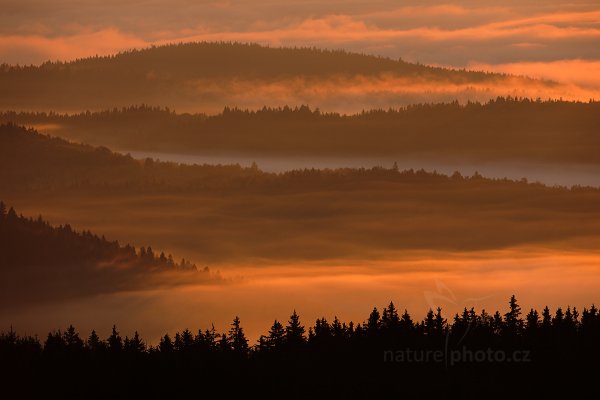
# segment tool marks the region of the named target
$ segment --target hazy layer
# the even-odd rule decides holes
[[[315,49],[268,48],[252,45],[217,43],[191,43],[175,46],[165,46],[100,58],[89,58],[66,63],[47,63],[37,67],[16,68],[3,65],[0,69],[0,84],[4,89],[0,94],[0,105],[3,109],[72,112],[109,109],[143,103],[170,107],[179,111],[217,113],[225,106],[256,109],[265,106],[275,107],[284,105],[308,104],[326,111],[358,112],[364,109],[398,107],[416,103],[486,101],[502,96],[588,101],[599,97],[597,83],[593,79],[589,85],[572,79],[559,83],[494,73],[486,73],[426,66],[395,59],[368,56],[338,51],[326,51]],[[569,69],[573,70],[578,63],[569,63]]]
[[[277,174],[236,166],[186,165],[136,160],[104,149],[70,143],[16,127],[0,127],[0,198],[26,215],[41,214],[54,224],[70,224],[78,230],[87,229],[138,246],[151,246],[202,264],[228,265],[259,260],[263,263],[326,260],[380,259],[390,252],[421,249],[459,251],[478,251],[520,246],[541,246],[554,248],[595,249],[600,237],[600,188],[557,188],[506,180],[488,180],[477,174],[469,177],[432,174],[421,170],[403,171],[391,168],[323,170],[298,170]]]
[[[202,155],[136,151],[137,150],[122,150],[122,152],[140,159],[151,158],[156,160],[186,164],[238,164],[244,167],[251,167],[254,162],[262,170],[269,172],[279,173],[296,169],[318,169],[390,167],[395,164],[402,170],[422,168],[429,172],[437,171],[444,174],[451,175],[456,171],[465,176],[471,176],[476,172],[490,178],[520,180],[524,178],[532,182],[540,182],[550,186],[557,185],[569,187],[575,185],[600,187],[600,167],[585,165],[570,164],[566,165],[520,161],[493,162],[439,161],[412,159],[408,159],[401,157],[346,157],[292,156],[284,157],[234,154],[228,155]]]
[[[304,324],[313,325],[316,318],[324,316],[331,321],[334,316],[346,321],[363,322],[375,305],[380,309],[392,300],[400,310],[408,309],[415,320],[422,319],[429,308],[442,307],[447,318],[466,307],[506,310],[509,296],[515,293],[524,311],[532,307],[540,309],[547,305],[554,311],[557,307],[576,306],[580,309],[600,301],[597,288],[600,283],[600,254],[591,252],[579,253],[516,248],[502,251],[466,253],[426,252],[403,252],[394,260],[341,262],[335,263],[302,263],[270,265],[253,264],[228,266],[224,275],[239,279],[224,285],[196,285],[169,287],[86,298],[64,303],[54,303],[0,312],[0,329],[7,329],[12,325],[17,331],[44,335],[49,331],[72,323],[86,335],[94,328],[103,337],[107,337],[114,322],[122,334],[131,336],[135,329],[155,345],[161,335],[188,328],[192,330],[209,328],[214,323],[218,331],[227,331],[234,315],[239,315],[252,344],[260,334],[265,334],[275,318],[285,322],[295,308]]]
[[[272,45],[313,46],[345,49],[429,63],[459,66],[465,66],[472,62],[499,64],[577,59],[598,60],[599,10],[597,2],[588,0],[562,1],[483,1],[411,0],[399,2],[390,0],[366,1],[288,1],[279,3],[263,0],[212,1],[192,2],[185,0],[150,0],[121,2],[61,0],[50,2],[35,0],[4,0],[3,7],[6,12],[0,17],[0,58],[10,63],[37,63],[50,59],[70,59],[98,54],[104,55],[131,48],[163,43],[193,40],[240,40]]]
[[[546,169],[544,182],[557,182],[547,178],[556,172],[559,176],[581,172],[587,175],[600,165],[600,102],[535,101],[499,98],[487,103],[450,103],[418,104],[399,109],[382,110],[376,109],[350,115],[326,113],[305,106],[295,107],[260,108],[256,110],[225,109],[216,115],[175,113],[169,110],[144,106],[74,114],[0,112],[0,120],[34,127],[43,132],[75,141],[104,146],[125,152],[186,154],[207,157],[208,161],[234,161],[247,159],[275,160],[288,158],[291,166],[299,159],[314,160],[347,160],[355,166],[358,160],[379,160],[390,165],[395,161],[408,168],[430,167],[446,171],[453,166],[459,169],[482,166],[492,174],[505,173],[513,177],[519,168],[536,174],[515,176],[537,179],[540,174],[536,169]],[[555,171],[564,165],[565,171]],[[585,165],[592,167],[587,171]]]
[[[44,335],[49,330],[73,323],[84,332],[96,329],[105,337],[114,322],[125,335],[136,329],[152,342],[167,331],[206,328],[213,322],[219,330],[226,330],[231,319],[238,314],[252,339],[265,331],[275,317],[284,321],[295,307],[307,325],[321,315],[362,322],[373,306],[382,306],[393,300],[401,310],[406,307],[419,319],[429,307],[442,306],[449,314],[468,306],[502,309],[511,293],[518,295],[523,309],[572,305],[582,307],[598,301],[600,225],[600,190],[555,188],[517,182],[433,175],[423,171],[403,172],[390,169],[319,171],[298,171],[278,175],[232,166],[189,166],[137,160],[111,153],[108,149],[80,145],[7,126],[0,128],[0,198],[27,216],[41,214],[53,224],[69,223],[76,229],[87,229],[136,246],[148,246],[189,259],[201,266],[208,265],[230,280],[209,285],[187,282],[172,276],[148,282],[146,291],[136,285],[114,293],[68,301],[25,306],[17,301],[0,309],[0,328]]]

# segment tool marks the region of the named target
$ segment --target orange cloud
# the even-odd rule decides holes
[[[34,54],[39,60],[69,60],[96,55],[110,55],[126,49],[141,47],[147,47],[149,43],[134,36],[126,34],[114,28],[108,28],[98,31],[83,31],[79,33],[67,36],[49,37],[38,35],[19,35],[0,36],[0,58],[3,62],[18,63],[21,55],[25,53]]]
[[[468,68],[519,75],[523,75],[538,78],[548,79],[579,86],[583,88],[594,89],[597,97],[600,90],[600,61],[596,60],[584,60],[577,59],[573,60],[561,60],[546,62],[524,62],[501,64],[497,64],[471,63]]]
[[[509,296],[515,293],[523,309],[534,307],[540,310],[547,304],[553,311],[557,307],[576,306],[580,309],[598,301],[597,288],[600,283],[600,259],[595,252],[582,253],[519,248],[506,250],[470,253],[449,253],[435,252],[402,254],[399,259],[375,262],[370,259],[353,263],[309,263],[290,265],[225,265],[221,271],[232,280],[222,285],[194,284],[112,294],[47,305],[39,305],[22,310],[17,314],[8,310],[0,315],[0,325],[6,328],[12,324],[18,329],[43,335],[62,321],[73,324],[86,333],[94,329],[107,337],[114,322],[128,336],[136,329],[152,344],[156,344],[162,335],[187,328],[192,330],[209,328],[213,322],[218,330],[226,330],[235,315],[239,315],[250,339],[254,341],[267,330],[275,318],[285,321],[295,308],[304,324],[312,325],[316,318],[337,316],[342,320],[363,323],[374,306],[379,308],[393,301],[401,309],[407,308],[415,320],[423,318],[428,308],[441,307],[448,318],[465,307],[505,310]]]
[[[292,40],[300,40],[319,41],[327,43],[341,43],[348,42],[416,38],[439,41],[447,41],[459,39],[465,39],[473,41],[480,41],[488,39],[518,37],[555,39],[560,38],[589,37],[600,38],[600,29],[591,27],[580,27],[572,26],[562,27],[550,24],[556,22],[574,21],[581,16],[594,20],[600,17],[600,11],[591,13],[575,13],[542,17],[535,19],[508,21],[458,29],[447,29],[436,27],[422,27],[407,29],[383,29],[348,15],[330,15],[319,18],[310,18],[291,26],[265,31],[227,32],[207,32],[185,37],[184,40],[233,40],[267,42],[273,44],[279,44]]]
[[[364,109],[395,107],[401,107],[409,104],[432,101],[441,102],[457,100],[462,103],[469,101],[485,102],[500,96],[540,98],[561,98],[565,100],[584,101],[594,98],[600,98],[600,89],[579,86],[575,84],[549,84],[545,82],[513,77],[508,77],[490,82],[454,82],[415,77],[408,78],[391,75],[379,76],[329,76],[326,80],[318,79],[293,78],[274,81],[229,80],[225,81],[201,80],[189,82],[186,94],[199,96],[223,99],[222,103],[243,108],[258,109],[265,105],[275,107],[285,104],[310,104],[323,110],[347,113],[359,112]],[[220,107],[213,109],[203,108],[207,112],[220,112]]]
[[[43,35],[44,27],[39,25],[36,29],[37,34],[11,35],[0,36],[0,55],[5,61],[16,62],[26,53],[33,53],[37,59],[69,59],[97,54],[108,54],[129,48],[180,41],[199,41],[232,40],[279,45],[318,45],[329,47],[361,44],[367,48],[385,48],[385,46],[412,43],[420,44],[425,52],[430,42],[441,42],[456,46],[501,40],[500,44],[515,45],[526,43],[536,47],[542,42],[548,45],[553,39],[576,41],[581,40],[600,39],[600,9],[576,12],[557,12],[521,17],[511,16],[510,9],[493,7],[468,8],[448,4],[425,7],[405,7],[385,12],[367,12],[360,14],[333,13],[291,21],[287,19],[266,22],[254,21],[248,28],[220,30],[205,24],[195,26],[185,26],[179,29],[153,29],[151,33],[132,31],[126,34],[122,28],[108,27],[95,31],[70,23],[65,25],[68,29],[58,36]],[[382,27],[380,22],[389,20],[391,15],[416,20],[407,28],[395,25]],[[442,14],[447,18],[469,16],[468,25],[456,28],[443,23]],[[498,21],[494,15],[499,15],[503,18]],[[476,59],[478,55],[472,54],[471,59]],[[255,29],[262,25],[265,29]],[[483,17],[483,22],[476,17]]]
[[[437,5],[417,6],[410,6],[398,8],[392,10],[369,12],[361,15],[363,16],[389,18],[390,17],[405,16],[409,16],[413,17],[418,16],[444,16],[444,17],[493,15],[505,14],[510,13],[511,8],[502,6],[484,7],[470,8],[455,4],[441,4]]]

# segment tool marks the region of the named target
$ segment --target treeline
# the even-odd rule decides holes
[[[275,356],[277,354],[314,351],[324,353],[363,348],[396,350],[405,348],[418,349],[442,349],[448,345],[453,348],[462,345],[475,349],[514,347],[538,351],[556,351],[556,356],[562,358],[576,356],[586,358],[590,356],[586,351],[591,348],[600,351],[600,313],[594,304],[580,312],[576,307],[558,308],[552,312],[547,305],[541,312],[533,308],[524,314],[514,295],[510,298],[508,310],[504,313],[497,311],[490,313],[484,309],[476,311],[474,307],[466,308],[448,320],[439,307],[435,310],[430,309],[422,320],[414,320],[406,309],[400,312],[392,302],[380,310],[375,306],[366,320],[360,323],[342,322],[336,316],[332,322],[323,317],[316,320],[312,326],[305,327],[296,311],[291,314],[288,321],[283,324],[278,320],[253,344],[247,339],[239,317],[235,317],[228,331],[219,332],[213,327],[195,332],[186,329],[173,335],[165,334],[155,346],[147,345],[137,331],[130,337],[122,337],[114,325],[110,336],[102,340],[94,330],[88,336],[82,337],[71,324],[64,332],[60,330],[49,333],[43,342],[36,337],[18,335],[13,331],[0,333],[0,342],[4,351],[8,347],[17,348],[21,343],[33,344],[37,352],[50,353],[62,352],[117,353],[145,353],[149,355],[160,353],[188,353],[202,358],[210,353],[234,355],[240,359]],[[384,362],[397,362],[392,355],[383,353],[376,355]],[[415,362],[440,362],[430,359]]]
[[[175,261],[171,254],[155,252],[150,246],[137,248],[128,244],[123,246],[117,241],[110,241],[88,231],[77,232],[69,225],[52,226],[40,216],[35,219],[18,215],[13,207],[7,208],[4,202],[0,201],[0,309],[15,308],[32,302],[61,300],[67,298],[91,295],[139,287],[152,280],[152,276],[158,272],[181,271],[199,272],[196,265],[187,260]],[[193,278],[208,279],[208,269],[205,268]]]
[[[256,178],[274,176],[260,171],[256,168],[244,168],[237,165],[187,165],[155,161],[151,158],[137,160],[128,155],[115,153],[105,147],[95,147],[69,142],[63,139],[40,134],[36,131],[12,124],[0,125],[0,194],[18,190],[32,191],[36,192],[48,190],[77,191],[93,188],[103,190],[109,187],[117,191],[131,192],[137,190],[157,191],[191,189],[203,189],[209,187],[219,187],[236,186],[236,182],[243,186],[245,181],[249,184]]]
[[[128,375],[119,381],[106,380],[110,391],[122,387],[131,394],[157,390],[168,394],[173,379],[179,379],[180,384],[170,390],[178,390],[199,384],[205,392],[231,391],[238,392],[276,393],[280,390],[288,390],[292,399],[317,391],[312,397],[322,398],[333,393],[347,394],[351,398],[367,398],[369,394],[419,394],[422,399],[436,393],[462,394],[462,398],[473,398],[479,392],[489,390],[488,398],[500,398],[518,387],[517,398],[526,392],[541,394],[549,387],[526,385],[533,378],[550,377],[556,372],[572,374],[575,370],[582,380],[600,355],[600,314],[594,305],[579,312],[576,307],[522,311],[513,295],[506,312],[466,309],[447,320],[440,309],[429,310],[424,319],[415,321],[407,311],[400,312],[392,302],[380,311],[375,307],[364,322],[356,324],[318,318],[311,327],[305,327],[295,310],[285,325],[276,320],[265,335],[252,345],[247,339],[239,318],[235,318],[227,332],[219,333],[213,327],[194,333],[187,329],[172,336],[165,334],[156,346],[147,345],[138,333],[123,337],[114,325],[109,337],[101,339],[95,331],[83,337],[72,325],[64,331],[52,331],[42,341],[37,337],[19,335],[13,330],[0,334],[0,358],[6,366],[16,366],[10,373],[21,379],[29,380],[30,373],[54,367],[62,372],[87,371],[75,374],[79,381],[64,381],[60,387],[67,386],[67,393],[78,393],[93,382],[91,371],[102,371],[109,366]],[[145,373],[150,377],[151,388],[140,384]],[[93,387],[100,390],[93,397],[106,393],[107,388]],[[512,379],[510,386],[501,383]],[[34,379],[45,378],[34,373]],[[422,387],[429,382],[433,387]]]
[[[11,190],[42,191],[104,190],[111,187],[114,191],[170,192],[215,190],[256,191],[263,193],[267,191],[288,192],[320,190],[324,188],[345,190],[352,186],[378,182],[401,183],[462,184],[467,185],[472,184],[492,186],[499,184],[514,187],[545,187],[540,184],[531,184],[524,179],[518,182],[506,179],[487,179],[477,173],[471,176],[464,176],[457,172],[450,176],[421,169],[400,170],[396,164],[369,168],[312,169],[292,170],[280,173],[269,173],[260,170],[256,164],[245,168],[238,164],[220,165],[190,165],[159,161],[149,158],[139,160],[112,151],[105,147],[97,147],[69,142],[60,138],[40,134],[34,130],[8,123],[0,126],[0,193]],[[593,188],[576,188],[571,190],[598,191]],[[556,188],[552,190],[569,190]]]
[[[7,111],[0,114],[0,121],[30,126],[38,126],[41,130],[73,140],[120,149],[191,154],[240,154],[248,156],[289,155],[357,157],[401,157],[426,162],[438,160],[498,161],[525,160],[531,162],[600,164],[600,142],[596,133],[600,126],[600,102],[584,103],[501,97],[484,104],[470,102],[462,106],[457,102],[434,104],[418,104],[399,109],[371,110],[352,115],[325,113],[307,106],[294,107],[264,108],[254,111],[225,107],[219,115],[191,114],[177,114],[170,110],[145,105],[78,114],[34,113]]]
[[[163,46],[131,51],[108,57],[93,57],[70,62],[49,62],[39,66],[18,67],[5,65],[0,67],[0,108],[34,110],[77,110],[96,109],[142,103],[159,104],[186,110],[213,110],[227,104],[234,104],[248,90],[236,88],[240,82],[257,88],[302,79],[310,86],[336,79],[350,82],[359,79],[397,78],[434,84],[467,85],[495,85],[504,81],[515,81],[543,86],[551,84],[526,78],[512,77],[501,74],[448,69],[421,65],[380,57],[311,48],[271,48],[252,44],[222,43],[190,43]],[[440,98],[434,93],[428,93],[428,98]],[[407,101],[414,98],[414,94],[408,94]]]
[[[186,246],[188,254],[201,254],[206,263],[259,259],[314,260],[372,257],[374,250],[381,256],[408,249],[484,250],[545,243],[591,248],[600,231],[600,189],[592,187],[550,187],[524,180],[488,179],[476,173],[466,177],[458,173],[448,175],[422,170],[402,170],[391,163],[385,167],[293,170],[283,173],[267,173],[258,168],[235,165],[186,165],[156,161],[151,159],[138,160],[112,152],[108,149],[81,145],[50,137],[13,125],[0,126],[0,197],[14,204],[29,204],[38,212],[60,216],[61,220],[129,239],[143,237],[143,243],[163,243],[174,247]],[[94,212],[84,219],[76,210],[84,207]]]
[[[143,49],[134,49],[113,55],[82,58],[69,62],[49,61],[39,66],[13,66],[6,64],[0,65],[0,72],[16,77],[22,74],[32,78],[36,74],[47,76],[52,73],[59,75],[80,74],[91,77],[95,75],[109,75],[118,80],[117,72],[133,74],[143,78],[148,70],[167,75],[176,74],[177,79],[186,79],[202,77],[217,78],[225,76],[271,79],[283,76],[316,76],[342,74],[346,75],[394,73],[412,76],[422,75],[459,80],[467,78],[481,80],[502,76],[505,74],[450,69],[406,62],[401,59],[395,60],[385,57],[354,53],[343,50],[330,50],[313,47],[269,47],[251,43],[222,42],[190,42],[151,47]]]
[[[160,269],[164,268],[188,270],[197,270],[197,266],[183,259],[179,262],[174,261],[173,256],[163,252],[155,253],[150,246],[146,247],[142,246],[138,250],[129,244],[123,246],[117,241],[108,241],[104,236],[100,237],[88,231],[77,232],[68,224],[55,227],[51,225],[40,216],[36,219],[17,214],[13,207],[7,208],[4,202],[0,201],[0,250],[4,267],[21,269],[29,265],[43,265],[47,267],[55,267],[67,264],[112,262],[133,267],[153,268]]]

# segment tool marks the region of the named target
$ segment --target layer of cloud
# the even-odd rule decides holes
[[[456,100],[463,104],[472,101],[486,102],[500,96],[523,97],[547,99],[561,99],[571,101],[586,101],[600,98],[600,84],[589,86],[598,80],[597,75],[584,85],[579,85],[585,78],[563,84],[548,84],[542,81],[509,77],[495,81],[455,83],[421,78],[406,78],[382,75],[384,76],[330,76],[327,80],[296,78],[266,82],[262,81],[234,80],[220,81],[202,80],[191,82],[185,92],[189,97],[214,99],[212,103],[203,104],[202,110],[211,113],[221,112],[220,104],[226,104],[244,109],[258,109],[264,106],[278,107],[282,104],[309,104],[322,110],[346,113],[354,113],[373,108],[401,107],[411,104],[429,102],[450,102]],[[475,68],[510,73],[535,72],[535,65],[525,71],[496,68],[492,65],[479,65]],[[548,74],[547,78],[555,79],[561,76]],[[584,64],[580,68],[594,68]],[[188,106],[189,111],[193,111],[193,106]]]
[[[9,64],[37,62],[45,60],[70,60],[97,55],[109,55],[127,49],[139,47],[147,47],[149,43],[139,38],[124,33],[114,28],[107,28],[99,31],[86,31],[67,36],[51,37],[40,35],[14,35],[0,36],[0,60]]]
[[[503,83],[497,87],[458,87],[446,85],[431,87],[419,82],[395,82],[381,78],[303,86],[306,82],[278,82],[262,85],[246,82],[230,82],[211,87],[216,96],[228,93],[227,100],[203,111],[218,111],[225,104],[253,108],[271,105],[306,103],[328,110],[353,112],[364,108],[398,106],[420,101],[475,100],[485,101],[498,95],[506,95],[579,100],[598,99],[600,90],[600,8],[597,3],[581,0],[571,2],[549,1],[542,4],[530,1],[506,1],[501,4],[467,0],[451,3],[440,1],[406,1],[400,5],[395,1],[300,2],[292,1],[276,5],[265,0],[211,1],[193,2],[182,0],[173,2],[141,0],[124,3],[118,2],[60,0],[52,3],[35,0],[16,1],[8,0],[4,6],[6,14],[0,17],[0,62],[26,64],[54,60],[68,60],[96,55],[107,55],[129,49],[184,41],[231,41],[254,42],[274,46],[310,46],[337,48],[444,66],[470,68],[550,79],[563,83],[555,87]],[[197,110],[198,104],[191,107],[179,105],[182,110]],[[203,82],[203,88],[212,86]]]
[[[475,69],[534,77],[552,80],[561,82],[579,87],[583,89],[588,88],[594,91],[597,95],[600,90],[600,60],[586,60],[577,59],[573,60],[561,60],[546,62],[523,62],[503,64],[495,64],[471,63],[468,67]]]
[[[34,0],[17,1],[8,0],[4,6],[6,13],[0,19],[0,60],[11,63],[39,63],[49,59],[70,59],[89,55],[110,53],[134,47],[187,40],[233,40],[258,42],[273,45],[304,45],[346,49],[423,62],[463,66],[473,62],[492,64],[522,62],[542,62],[576,58],[600,59],[600,9],[596,3],[587,1],[560,2],[505,1],[500,5],[493,2],[475,2],[468,0],[451,3],[440,1],[408,1],[399,6],[395,1],[303,2],[288,2],[277,4],[265,1],[195,2],[180,0],[174,2],[158,1],[110,2],[61,0],[51,3]]]
[[[356,263],[313,263],[275,265],[231,265],[228,274],[235,281],[226,285],[191,285],[110,294],[55,304],[36,304],[17,313],[11,310],[0,310],[0,329],[8,330],[11,325],[18,331],[43,336],[52,330],[73,324],[86,336],[93,328],[103,337],[107,337],[114,323],[125,336],[137,331],[154,346],[162,335],[189,328],[193,331],[210,328],[212,323],[220,331],[226,331],[234,317],[238,315],[249,338],[254,341],[269,328],[275,318],[285,322],[294,308],[298,311],[302,323],[311,326],[316,318],[325,317],[331,321],[335,316],[344,321],[364,322],[374,306],[380,308],[392,301],[401,309],[407,308],[415,320],[422,319],[429,308],[441,307],[448,318],[465,307],[490,310],[506,310],[508,298],[515,293],[523,310],[534,307],[540,310],[547,304],[553,311],[559,306],[576,306],[580,309],[597,301],[597,288],[600,283],[598,253],[579,253],[517,248],[503,251],[493,251],[470,254],[433,252],[404,255],[401,259],[375,262],[366,259]]]

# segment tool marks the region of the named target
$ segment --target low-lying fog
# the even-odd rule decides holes
[[[600,186],[600,167],[596,166],[579,164],[545,164],[522,161],[514,161],[479,163],[441,160],[437,161],[430,161],[380,157],[381,158],[357,157],[306,157],[296,156],[274,157],[270,156],[224,155],[181,154],[157,152],[129,151],[120,151],[129,154],[136,159],[147,158],[186,164],[238,164],[242,166],[250,166],[255,162],[260,169],[269,172],[281,172],[294,169],[315,168],[319,169],[352,167],[353,168],[370,168],[376,166],[390,168],[396,162],[400,170],[422,168],[428,171],[437,171],[451,176],[456,170],[465,176],[470,176],[477,172],[486,177],[493,178],[506,178],[517,180],[524,178],[531,182],[537,181],[550,186],[557,185],[570,187],[574,185],[589,186]]]
[[[17,310],[5,309],[0,312],[0,329],[8,330],[11,326],[21,333],[39,334],[43,339],[48,331],[74,324],[86,337],[93,328],[106,338],[114,322],[123,336],[132,335],[136,329],[150,344],[157,344],[159,337],[167,332],[171,335],[186,328],[194,331],[214,325],[219,332],[228,330],[232,319],[238,314],[253,345],[261,334],[265,334],[275,318],[285,322],[295,308],[308,329],[322,315],[331,321],[335,316],[344,321],[364,322],[375,305],[380,309],[392,300],[401,311],[407,308],[415,320],[421,320],[429,308],[441,307],[448,319],[465,307],[506,312],[510,295],[515,294],[526,314],[532,306],[540,310],[547,304],[554,313],[556,307],[576,306],[580,309],[600,300],[597,289],[600,284],[600,254],[516,248],[508,250],[465,253],[409,252],[398,256],[397,260],[276,265],[248,265],[223,267],[222,272],[229,282],[217,284],[164,286],[145,291],[121,292],[59,303],[50,303]]]

